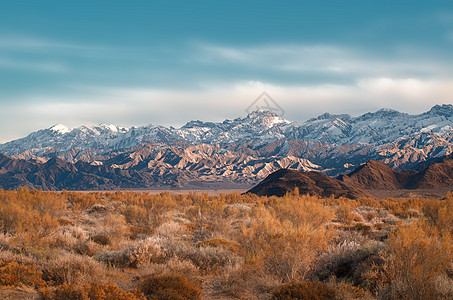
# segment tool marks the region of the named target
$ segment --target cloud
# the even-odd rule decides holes
[[[23,61],[8,58],[4,58],[0,57],[0,69],[18,69],[22,70],[42,72],[55,73],[65,73],[69,71],[68,66],[60,62],[44,61],[39,62],[22,60]]]
[[[0,35],[0,50],[11,50],[34,51],[46,51],[61,52],[66,53],[70,50],[85,51],[97,51],[106,50],[110,48],[99,46],[89,45],[83,44],[58,41],[37,37],[26,36],[18,35]]]
[[[265,90],[287,111],[287,117],[292,120],[303,121],[326,111],[333,113],[351,113],[356,115],[384,107],[388,107],[411,113],[419,113],[438,103],[448,103],[453,92],[453,80],[425,80],[414,78],[367,78],[350,85],[321,84],[317,85],[280,85],[257,81],[206,84],[201,89],[181,90],[172,90],[130,87],[108,87],[92,88],[90,94],[85,96],[33,98],[29,99],[29,104],[23,112],[33,119],[46,120],[48,127],[54,123],[72,123],[66,125],[75,126],[85,123],[102,122],[128,126],[152,123],[166,125],[180,126],[189,121],[195,119],[218,121],[245,115],[247,107]]]
[[[323,73],[341,76],[400,76],[406,74],[430,74],[451,72],[451,62],[435,61],[429,53],[420,53],[416,55],[402,47],[379,53],[375,53],[369,49],[364,49],[331,45],[299,45],[295,44],[281,45],[266,45],[250,47],[232,47],[200,43],[198,44],[201,54],[196,54],[201,63],[218,65],[225,64],[233,64],[245,68],[255,68],[261,70],[270,70],[291,73]]]
[[[246,108],[264,91],[268,92],[286,112],[285,118],[301,122],[325,112],[357,115],[387,107],[414,114],[425,111],[435,104],[450,103],[453,92],[452,60],[429,55],[429,51],[409,52],[402,48],[384,53],[379,53],[358,48],[333,45],[283,44],[247,46],[227,46],[204,43],[189,44],[183,49],[164,56],[156,55],[160,62],[154,63],[146,60],[153,56],[143,48],[131,53],[127,48],[94,47],[36,39],[0,39],[0,53],[16,49],[26,49],[31,52],[46,48],[46,55],[26,56],[0,55],[0,69],[11,68],[53,73],[69,72],[71,76],[61,76],[62,80],[56,84],[54,78],[50,78],[47,87],[36,93],[29,89],[20,96],[20,90],[8,98],[9,106],[2,105],[0,116],[3,140],[21,137],[33,130],[61,123],[74,127],[84,124],[111,123],[124,126],[155,124],[179,126],[191,120],[220,121],[245,115]],[[101,63],[103,53],[125,58],[136,55],[135,59],[139,64],[113,60]],[[95,60],[83,59],[71,60],[54,54],[95,56]],[[146,79],[139,83],[139,75]]]

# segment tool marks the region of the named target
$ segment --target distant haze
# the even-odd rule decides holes
[[[70,127],[103,123],[125,126],[155,124],[178,127],[191,120],[216,121],[245,116],[247,107],[265,90],[285,111],[284,119],[301,121],[325,113],[358,115],[385,107],[413,114],[424,112],[434,105],[453,103],[453,4],[446,1],[418,1],[412,0],[367,2],[356,0],[326,4],[313,0],[281,4],[274,1],[148,1],[134,1],[133,4],[119,1],[43,1],[26,3],[12,1],[3,4],[0,14],[0,143],[21,137],[33,131],[60,123]]]

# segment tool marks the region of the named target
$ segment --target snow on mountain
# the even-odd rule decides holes
[[[346,114],[336,115],[327,113],[300,123],[286,120],[273,113],[265,111],[255,111],[244,117],[217,123],[213,122],[192,121],[179,128],[150,125],[128,128],[118,126],[102,124],[97,126],[87,125],[72,129],[60,124],[32,133],[26,137],[0,145],[0,152],[8,155],[37,156],[69,156],[77,160],[77,155],[90,155],[101,154],[113,151],[122,151],[143,144],[149,143],[160,144],[164,146],[178,145],[217,144],[226,146],[245,143],[260,147],[277,140],[298,141],[304,141],[336,145],[352,145],[356,144],[378,146],[390,143],[422,133],[433,133],[439,136],[443,136],[451,133],[453,125],[453,105],[436,105],[427,112],[417,115],[411,115],[388,109],[382,109],[372,113],[368,113],[355,117]]]
[[[71,129],[66,126],[62,124],[57,124],[53,126],[49,129],[57,133],[63,134],[67,133],[71,131]]]

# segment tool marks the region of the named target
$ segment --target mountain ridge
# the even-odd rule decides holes
[[[229,182],[235,184],[253,185],[280,168],[290,168],[302,171],[317,171],[333,177],[348,173],[369,160],[380,161],[398,171],[415,168],[425,161],[430,161],[453,153],[453,105],[438,105],[421,114],[411,115],[386,108],[354,117],[346,114],[336,115],[326,113],[301,123],[286,120],[273,113],[256,110],[245,117],[217,122],[190,121],[179,128],[167,127],[152,124],[129,128],[112,125],[85,125],[71,129],[61,124],[34,132],[21,139],[0,145],[0,153],[4,153],[15,159],[22,159],[34,163],[43,163],[54,157],[75,164],[83,162],[89,165],[115,170],[132,171],[164,178],[157,180],[159,186],[165,182],[170,186],[183,186],[190,182]]]

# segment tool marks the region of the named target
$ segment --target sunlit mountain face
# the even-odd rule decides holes
[[[214,122],[192,121],[179,128],[151,125],[128,128],[114,125],[82,126],[72,129],[60,124],[32,133],[21,139],[0,145],[0,151],[14,159],[23,159],[22,164],[31,163],[45,169],[50,159],[55,159],[66,168],[73,168],[113,180],[108,174],[117,174],[116,183],[108,181],[99,184],[109,188],[121,186],[147,188],[167,186],[184,186],[201,182],[208,187],[213,185],[246,186],[256,183],[278,169],[287,168],[304,171],[319,171],[331,176],[347,173],[371,159],[381,161],[396,170],[414,168],[427,161],[453,153],[452,140],[453,105],[437,105],[425,113],[413,115],[388,109],[383,109],[355,117],[348,115],[335,115],[326,113],[301,123],[287,120],[269,111],[255,111],[243,118]]]

